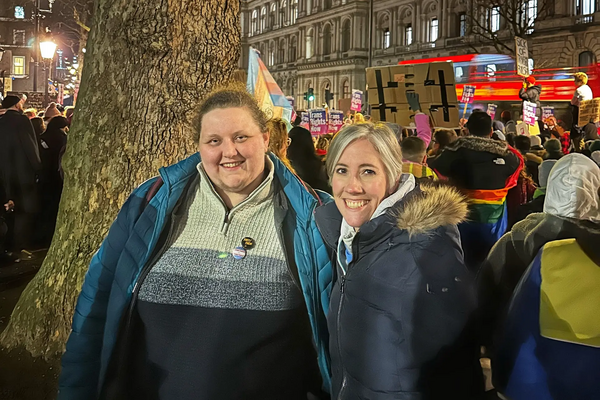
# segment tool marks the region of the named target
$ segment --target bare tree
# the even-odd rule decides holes
[[[514,40],[515,35],[527,39],[534,31],[535,25],[552,14],[553,10],[553,0],[471,0],[470,9],[467,14],[472,33],[475,34],[480,44],[491,44],[501,54],[515,55]],[[473,50],[479,51],[473,43],[469,43]]]

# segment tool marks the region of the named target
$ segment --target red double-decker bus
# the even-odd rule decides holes
[[[500,111],[508,109],[516,113],[520,110],[521,102],[518,94],[521,87],[523,78],[517,75],[514,59],[510,56],[498,54],[470,54],[462,55],[402,61],[398,64],[414,64],[453,61],[456,84],[457,100],[461,99],[464,85],[471,85],[476,87],[474,99],[474,104],[486,105],[490,103],[497,104]],[[573,74],[577,72],[585,72],[588,76],[589,80],[588,84],[596,95],[600,95],[599,65],[595,64],[585,67],[551,68],[533,69],[532,74],[542,89],[540,100],[543,106],[553,106],[557,115],[564,114],[567,110],[576,87],[573,82]]]

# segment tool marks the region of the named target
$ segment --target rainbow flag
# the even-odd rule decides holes
[[[520,159],[520,166],[505,182],[504,188],[493,190],[463,190],[470,202],[468,221],[461,223],[459,227],[467,266],[472,269],[476,269],[485,258],[492,247],[502,236],[507,231],[508,225],[506,198],[509,190],[517,185],[519,175],[524,165],[523,159],[519,152],[509,146],[508,149]]]
[[[265,65],[260,58],[260,53],[255,49],[249,48],[249,62],[247,78],[247,89],[250,94],[254,96],[262,110],[264,111],[268,118],[276,117],[281,118],[287,122],[289,128],[295,116],[293,108],[275,81]]]

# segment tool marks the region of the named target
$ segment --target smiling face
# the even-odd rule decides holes
[[[215,109],[205,114],[202,119],[199,146],[199,150],[204,170],[214,185],[216,190],[230,208],[244,200],[252,191],[258,187],[264,178],[265,164],[265,155],[268,148],[269,136],[267,132],[262,132],[246,108],[227,108],[223,109]]]
[[[385,168],[380,156],[371,143],[365,139],[359,139],[348,145],[341,155],[335,167],[332,179],[332,189],[336,205],[347,223],[357,229],[369,220],[379,205],[389,194]]]

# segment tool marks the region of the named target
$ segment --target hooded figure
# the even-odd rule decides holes
[[[600,276],[600,168],[581,154],[572,154],[558,161],[551,173],[544,210],[546,214],[564,219],[566,223],[547,224],[543,231],[537,228],[538,243],[532,240],[528,244],[537,244],[546,241],[529,265],[512,296],[508,313],[497,342],[497,357],[493,358],[494,384],[499,391],[514,400],[527,400],[588,399],[597,398],[600,391],[600,381],[597,373],[600,369],[600,322],[598,315]]]
[[[525,271],[545,244],[554,240],[571,239],[600,242],[600,168],[590,159],[580,154],[575,153],[562,157],[553,167],[548,178],[543,213],[530,214],[526,219],[514,225],[511,231],[505,234],[491,250],[482,268],[480,291],[483,310],[486,340],[490,340],[503,317],[514,290]]]

